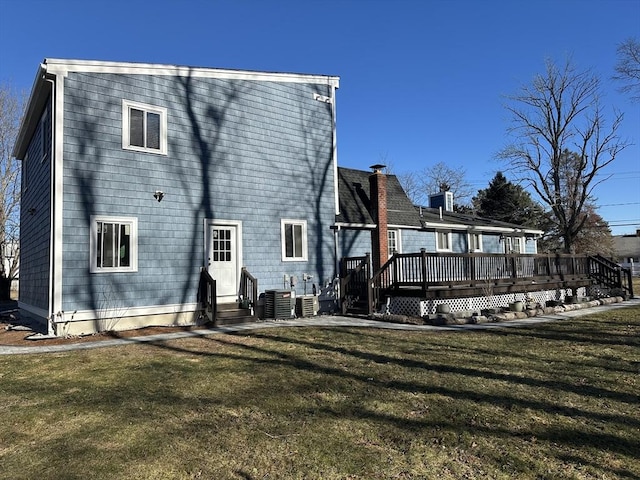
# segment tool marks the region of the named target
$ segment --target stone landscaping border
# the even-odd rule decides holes
[[[373,320],[404,324],[441,326],[446,325],[457,325],[487,323],[496,323],[519,319],[524,319],[544,315],[556,314],[604,305],[608,305],[625,301],[623,297],[609,297],[576,303],[569,303],[546,307],[527,309],[521,312],[502,310],[498,312],[484,315],[476,313],[465,312],[449,313],[440,313],[428,315],[422,318],[410,316],[391,314],[373,314],[368,317]]]

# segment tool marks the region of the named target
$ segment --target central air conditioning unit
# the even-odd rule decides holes
[[[295,291],[287,290],[267,290],[265,293],[265,319],[286,319],[295,317],[295,312],[296,300]]]
[[[319,300],[317,296],[302,296],[296,298],[296,313],[298,317],[308,317],[317,315],[319,310]]]

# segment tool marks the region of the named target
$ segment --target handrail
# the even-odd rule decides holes
[[[203,267],[201,271],[198,291],[197,300],[211,321],[214,322],[217,316],[217,303],[216,280],[212,278],[207,269]]]
[[[245,267],[241,267],[240,281],[239,296],[241,301],[246,301],[247,303],[246,307],[255,306],[257,302],[258,298],[258,282],[257,278],[252,275]]]
[[[340,281],[340,304],[343,315],[347,310],[347,296],[355,294],[357,296],[363,293],[369,298],[366,285],[370,272],[371,261],[369,252],[365,256],[355,257],[343,258],[341,262]]]
[[[590,275],[600,283],[610,288],[617,288],[622,290],[628,292],[630,298],[634,297],[632,274],[631,269],[623,267],[609,259],[600,255],[591,256],[589,267]]]

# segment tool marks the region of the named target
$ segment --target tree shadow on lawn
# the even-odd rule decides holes
[[[573,361],[564,359],[558,360],[552,360],[557,363],[561,362],[562,364],[581,368],[588,367],[592,367],[612,372],[627,373],[640,373],[640,362],[629,362],[621,363],[619,356],[607,354],[593,354],[592,360],[588,361],[583,359],[579,361]],[[495,350],[488,348],[478,346],[474,347],[466,345],[456,345],[456,351],[461,354],[487,356],[491,358],[495,357]],[[539,361],[541,356],[530,354],[525,354],[521,348],[514,348],[508,352],[509,358],[525,361]],[[439,342],[434,338],[429,341],[429,347],[437,347],[433,349],[438,352],[440,348],[450,348],[452,344],[445,342]],[[511,329],[509,338],[512,339],[515,334],[525,340],[530,338],[527,330]],[[404,349],[403,352],[412,355],[425,355],[426,351],[422,350],[418,347],[415,349]],[[537,369],[537,371],[545,374],[546,370]]]
[[[391,373],[394,367],[472,377],[480,377],[491,381],[523,383],[534,388],[557,388],[554,384],[546,384],[515,376],[496,374],[473,368],[430,363],[304,340],[293,340],[280,335],[250,332],[249,337],[259,340],[260,345],[246,344],[242,335],[233,335],[229,338],[206,336],[190,339],[190,346],[177,341],[146,343],[149,348],[158,348],[183,355],[225,359],[246,363],[247,374],[251,375],[251,365],[290,369],[288,389],[298,390],[297,394],[303,401],[317,393],[318,385],[332,385],[332,378],[349,380],[365,386],[406,393],[441,396],[449,400],[450,416],[413,418],[372,410],[359,398],[342,408],[323,402],[318,405],[310,405],[308,415],[340,419],[362,419],[413,433],[408,437],[398,436],[400,442],[411,441],[411,435],[428,436],[447,431],[449,440],[460,441],[461,435],[486,435],[506,444],[515,440],[526,443],[532,438],[553,448],[585,451],[584,457],[575,456],[581,465],[588,464],[588,450],[607,451],[617,455],[632,458],[640,448],[640,441],[606,433],[595,434],[596,422],[614,423],[627,428],[640,428],[640,420],[626,416],[588,411],[578,408],[554,404],[551,399],[544,401],[518,398],[508,394],[498,395],[468,388],[433,385],[423,382],[397,380],[387,372],[388,378],[373,378],[366,369],[367,361],[388,366]],[[36,382],[38,388],[74,389],[66,401],[70,407],[78,403],[93,411],[117,411],[132,422],[158,422],[157,412],[166,414],[164,407],[185,408],[187,414],[183,422],[165,424],[159,427],[177,438],[186,438],[197,429],[218,430],[216,416],[188,415],[189,408],[198,413],[240,407],[253,397],[264,400],[265,390],[263,384],[240,389],[231,388],[226,395],[186,395],[177,390],[172,378],[180,379],[183,374],[179,365],[158,360],[142,366],[144,379],[149,370],[157,370],[158,384],[140,385],[133,371],[125,385],[106,389],[87,398],[82,384],[41,385],[33,379],[21,380]],[[531,414],[522,430],[505,427],[495,422],[474,422],[472,417],[456,408],[456,400],[473,402],[479,407],[499,408],[511,415],[517,415],[519,410],[530,409],[544,414],[585,420],[572,422],[572,427],[530,423]],[[348,365],[330,366],[309,359],[309,349],[365,361],[355,372]],[[511,460],[514,465],[527,461],[530,452],[511,449],[507,452],[483,452],[483,456],[492,458],[498,467]],[[69,458],[81,453],[63,434],[56,443],[56,454]],[[328,377],[325,382],[296,382],[297,369]],[[593,464],[594,468],[633,478],[633,474],[622,470],[607,470],[604,466]],[[289,344],[301,347],[300,353],[282,351],[280,344]],[[120,448],[128,450],[127,459],[139,454],[125,445]],[[568,391],[584,395],[569,384]],[[159,448],[151,438],[154,430],[150,428],[148,440]],[[283,396],[274,384],[274,395]],[[146,439],[137,439],[139,449]],[[85,436],[89,433],[84,430],[76,435]],[[391,392],[388,398],[393,402],[394,396]],[[106,435],[97,431],[97,438]],[[220,352],[220,347],[232,349]],[[85,382],[93,382],[94,378],[87,378]],[[217,381],[214,373],[210,381]]]
[[[497,336],[512,336],[514,332],[518,332],[526,337],[547,340],[576,343],[585,343],[597,345],[612,346],[627,346],[635,348],[640,348],[640,328],[635,325],[629,333],[615,333],[603,331],[602,325],[608,323],[620,327],[620,322],[611,322],[596,320],[593,321],[581,319],[578,324],[573,323],[569,326],[561,323],[547,323],[544,328],[518,329],[510,329],[512,328],[486,330]]]
[[[637,404],[639,399],[637,395],[627,394],[587,385],[570,384],[556,381],[549,381],[530,378],[518,375],[499,373],[477,368],[456,366],[449,365],[432,361],[428,362],[404,358],[399,358],[382,354],[362,351],[322,343],[306,341],[299,338],[293,340],[283,336],[273,335],[266,333],[254,333],[251,337],[276,342],[299,345],[316,350],[321,350],[340,354],[373,362],[379,364],[393,364],[406,368],[416,368],[441,373],[450,373],[491,380],[515,383],[537,388],[544,388],[556,391],[563,391],[584,396],[588,395],[597,398],[606,398],[624,403]]]
[[[402,392],[441,395],[452,399],[466,400],[511,410],[515,408],[529,409],[573,418],[577,417],[609,423],[640,427],[640,420],[621,415],[583,410],[579,408],[505,395],[488,394],[472,389],[456,389],[440,386],[401,381],[392,379],[375,379],[364,373],[360,374],[341,368],[328,366],[273,348],[269,348],[229,341],[216,337],[203,335],[199,338],[211,344],[236,348],[250,354],[242,356],[212,351],[209,346],[205,349],[191,349],[178,346],[174,343],[152,343],[156,347],[184,354],[222,358],[239,361],[243,360],[276,367],[291,367],[295,369],[352,380],[365,384]],[[330,345],[282,338],[277,335],[257,334],[253,332],[249,336],[265,341],[294,344],[308,348],[325,351],[384,365],[388,364],[411,369],[418,369],[440,374],[460,375],[472,378],[482,378],[492,381],[521,384],[536,388],[545,388],[554,391],[564,391],[583,396],[592,396],[596,398],[605,398],[633,405],[638,402],[637,396],[624,394],[603,389],[566,384],[558,382],[548,382],[512,375],[495,373],[468,367],[458,367],[442,364],[433,364],[415,360],[400,359],[384,355],[347,349]]]

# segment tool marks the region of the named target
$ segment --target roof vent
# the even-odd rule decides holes
[[[371,166],[370,167],[368,167],[372,169],[374,173],[382,173],[382,169],[386,168],[386,165],[380,164],[375,164]]]

